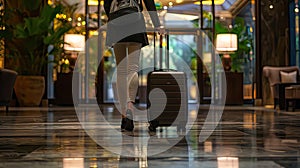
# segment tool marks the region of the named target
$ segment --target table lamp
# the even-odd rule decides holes
[[[72,52],[72,57],[77,57],[78,52],[80,52],[84,51],[85,47],[85,36],[78,34],[66,34],[64,37],[64,41],[66,44],[64,46],[64,50],[66,50]],[[75,56],[74,54],[75,52]]]
[[[216,43],[216,49],[219,53],[223,54],[222,61],[223,66],[225,71],[230,71],[231,69],[231,58],[229,54],[234,53],[232,52],[237,51],[238,47],[237,45],[238,45],[237,35],[232,33],[227,33],[225,34],[217,34]]]

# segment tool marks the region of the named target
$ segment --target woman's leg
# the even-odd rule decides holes
[[[114,49],[115,57],[117,65],[117,78],[116,82],[117,90],[117,94],[121,111],[122,117],[125,118],[126,116],[126,101],[127,97],[126,93],[127,83],[127,68],[126,49],[127,51],[125,43],[118,43],[114,45]]]
[[[133,109],[133,104],[135,101],[135,99],[138,87],[138,75],[139,63],[141,44],[139,43],[118,43],[114,45],[114,50],[116,58],[117,68],[117,89],[121,110],[122,115],[125,116],[126,114],[126,108]]]
[[[141,50],[141,46],[143,46],[139,43],[130,43],[128,49],[128,64],[127,68],[128,72],[127,78],[128,76],[128,93],[127,108],[134,112],[133,109],[133,104],[135,101],[136,96],[138,88],[139,82],[138,76],[139,64]]]

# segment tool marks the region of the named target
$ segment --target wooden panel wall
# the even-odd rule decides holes
[[[263,66],[267,65],[274,66],[284,66],[288,65],[289,51],[289,5],[288,1],[276,0],[259,0],[255,1],[258,3],[256,7],[260,8],[257,12],[258,20],[257,29],[258,33],[257,34],[257,39],[261,41],[257,43],[258,47],[257,54],[257,72],[256,70],[257,77],[256,79],[260,90],[257,95],[263,100],[263,104],[273,104],[273,101],[267,80],[262,76],[262,70]],[[273,5],[273,8],[270,8],[270,5]]]

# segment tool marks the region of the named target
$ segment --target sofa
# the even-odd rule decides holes
[[[299,80],[299,78],[300,70],[298,66],[288,66],[280,67],[270,66],[267,66],[263,67],[263,76],[267,78],[270,86],[271,93],[274,99],[274,110],[276,107],[278,103],[280,110],[286,109],[285,108],[285,89],[286,87],[290,87],[292,85],[300,85]]]

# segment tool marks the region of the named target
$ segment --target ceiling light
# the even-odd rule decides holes
[[[221,5],[226,1],[224,0],[214,0],[214,4],[217,5]],[[212,0],[203,0],[202,3],[204,5],[212,5]],[[200,1],[198,1],[193,4],[195,4],[200,5]]]
[[[178,0],[174,1],[177,3],[181,3],[185,0]]]
[[[98,0],[88,0],[88,5],[93,6],[97,6],[98,4]]]

